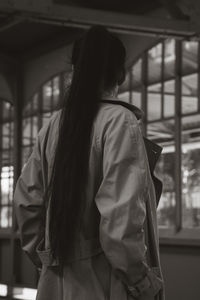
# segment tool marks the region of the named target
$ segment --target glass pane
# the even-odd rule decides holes
[[[7,136],[3,136],[2,139],[2,145],[3,149],[8,149],[9,147],[9,137]]]
[[[6,207],[2,206],[1,208],[0,217],[0,227],[3,228],[7,228],[12,226],[12,207],[4,206]]]
[[[0,228],[7,228],[12,226],[12,209],[11,205],[13,197],[13,176],[14,178],[13,169],[13,151],[14,133],[13,110],[13,106],[9,102],[1,101],[0,104],[0,113],[1,117],[0,130],[1,135],[0,146],[0,164],[1,162],[0,169]]]
[[[4,150],[7,149],[11,149],[13,147],[14,137],[14,126],[13,122],[9,123],[4,123],[2,127],[2,147]]]
[[[10,122],[9,132],[10,140],[10,147],[12,148],[14,145],[14,122]]]
[[[3,143],[3,149],[8,149],[9,147],[9,143],[10,127],[10,123],[4,123],[2,127]]]
[[[162,105],[161,100],[161,85],[162,63],[162,57],[163,45],[160,43],[148,51],[148,76],[147,80],[149,85],[147,89],[147,118],[149,121],[152,120],[157,120],[161,118],[161,109]]]
[[[6,166],[1,169],[1,204],[8,204],[12,201],[13,191],[13,179],[14,175],[13,170],[13,166]]]
[[[4,284],[0,284],[0,296],[6,297],[8,294],[8,286]]]
[[[31,127],[32,123],[31,125],[32,121],[32,118],[26,118],[24,119],[23,120],[23,145],[30,145],[32,142],[32,125]]]
[[[36,291],[36,289],[26,288],[18,287],[14,287],[13,290],[13,298],[16,299],[33,300],[37,299],[36,298],[37,289]]]
[[[52,83],[53,82],[49,81],[43,86],[43,111],[51,111],[52,107],[52,98],[53,96]]]
[[[160,84],[155,84],[157,85],[149,86],[147,89],[148,94],[147,95],[147,118],[149,121],[152,120],[156,120],[161,118],[161,92],[159,92],[159,90],[161,86]]]
[[[60,91],[60,77],[57,76],[53,78],[53,105],[56,110],[59,101]]]
[[[2,163],[1,161],[2,166],[6,166],[9,165],[11,157],[11,154],[9,150],[5,150],[1,153],[2,157]]]
[[[197,71],[198,65],[198,42],[196,41],[184,41],[182,44],[182,70],[183,74],[186,74],[191,73]]]
[[[118,99],[125,102],[131,102],[129,101],[130,97],[130,93],[128,92],[123,92],[125,93],[118,94]]]
[[[174,94],[175,92],[175,80],[172,80],[164,82],[164,92],[167,93]]]
[[[198,109],[198,76],[197,74],[193,74],[191,75],[182,77],[182,113],[184,114],[197,111]]]
[[[156,83],[158,84],[155,84],[148,86],[148,91],[156,94],[160,94],[161,92],[161,83]]]
[[[37,92],[32,98],[26,105],[23,110],[23,116],[26,117],[31,116],[35,114],[35,116],[38,112],[39,106],[39,96]]]
[[[156,167],[155,173],[159,179],[163,182],[163,190],[159,204],[157,212],[158,218],[158,222],[159,226],[164,227],[174,227],[175,225],[175,173],[174,163],[175,159],[174,126],[174,120],[168,120],[170,121],[157,122],[148,124],[147,129],[147,134],[150,139],[163,147],[163,151],[159,160]]]
[[[141,109],[142,105],[142,101],[141,92],[139,92],[133,91],[131,97],[132,97],[132,101],[131,101],[133,105],[134,105]]]
[[[174,116],[175,112],[175,80],[170,81],[164,82],[164,117],[169,117]]]
[[[194,115],[196,116],[184,117],[182,120],[182,186],[182,204],[183,202],[182,211],[183,227],[187,228],[200,227],[200,115]]]
[[[175,52],[175,40],[173,39],[166,39],[164,42],[164,79],[166,80],[171,78],[175,76],[175,57],[176,59]]]
[[[148,51],[148,84],[152,84],[154,83],[161,82],[161,78],[162,60],[162,50],[163,48],[161,43],[160,43]]]
[[[136,88],[141,86],[142,76],[142,59],[139,59],[133,66],[131,70],[132,74],[131,75],[131,89],[136,89]]]
[[[23,110],[23,117],[29,117],[33,115],[35,112],[36,114],[36,108],[34,111],[34,107],[36,104],[37,96],[35,95],[26,105]],[[33,102],[34,100],[34,104]]]
[[[2,119],[0,121],[3,122],[7,122],[13,120],[13,106],[10,102],[4,101],[2,103],[2,112],[3,110]]]

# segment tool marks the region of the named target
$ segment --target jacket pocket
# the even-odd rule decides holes
[[[163,287],[163,282],[159,267],[152,267],[152,268],[148,270],[145,277],[138,282],[133,286],[128,286],[128,289],[131,295],[137,299],[142,300],[149,300],[154,299],[154,298],[159,292]]]

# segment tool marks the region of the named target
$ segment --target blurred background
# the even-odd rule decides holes
[[[155,173],[163,180],[163,192],[158,209],[161,260],[166,286],[166,300],[200,300],[200,126],[200,0],[84,0],[26,0],[0,0],[0,6],[0,299],[21,299],[30,300],[35,299],[36,290],[39,273],[21,250],[17,227],[12,205],[14,186],[19,175],[32,150],[38,132],[52,114],[59,108],[64,93],[70,84],[71,68],[70,59],[72,43],[91,25],[102,24],[121,38],[127,50],[126,67],[127,71],[126,80],[120,88],[119,96],[121,100],[135,105],[144,111],[144,131],[146,136],[164,148]]]

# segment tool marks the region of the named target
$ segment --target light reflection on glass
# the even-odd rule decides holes
[[[8,286],[4,284],[0,284],[0,296],[6,297],[8,293]]]
[[[37,291],[36,289],[27,288],[15,287],[13,289],[13,298],[16,299],[33,300],[35,300]]]
[[[172,63],[174,64],[175,62],[175,40],[173,39],[166,39],[164,43],[165,48],[164,53],[164,58],[165,64]]]
[[[0,221],[0,227],[3,228],[11,227],[12,225],[12,205],[11,207],[13,193],[14,173],[14,171],[13,166],[6,166],[1,168],[1,202]]]
[[[43,110],[46,111],[50,111],[51,109],[51,99],[53,96],[53,92],[52,85],[51,81],[47,82],[43,87]]]

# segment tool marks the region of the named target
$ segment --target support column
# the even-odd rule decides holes
[[[175,69],[176,75],[176,79],[175,84],[176,82],[175,91],[175,178],[176,186],[175,184],[176,200],[176,232],[180,231],[182,226],[182,176],[181,172],[182,154],[181,144],[182,136],[181,138],[182,133],[181,118],[181,96],[182,92],[181,83],[182,55],[182,42],[180,41],[176,41],[176,71]]]
[[[14,189],[18,178],[21,172],[21,160],[22,138],[22,111],[24,99],[23,72],[23,67],[21,62],[18,62],[16,69],[14,87],[14,144],[13,155],[14,163],[13,161],[14,167]],[[13,209],[12,218],[13,222],[12,225],[10,239],[11,254],[10,259],[11,272],[10,277],[10,282],[8,292],[8,299],[11,300],[13,299],[13,288],[15,285],[16,280],[15,267],[15,247],[16,247],[15,243],[16,239],[17,227],[15,214]]]
[[[142,109],[144,112],[144,117],[143,121],[144,127],[143,126],[144,134],[146,137],[147,135],[147,108],[148,102],[147,104],[148,98],[147,91],[148,73],[148,52],[144,52],[143,54],[142,61],[142,96]]]

